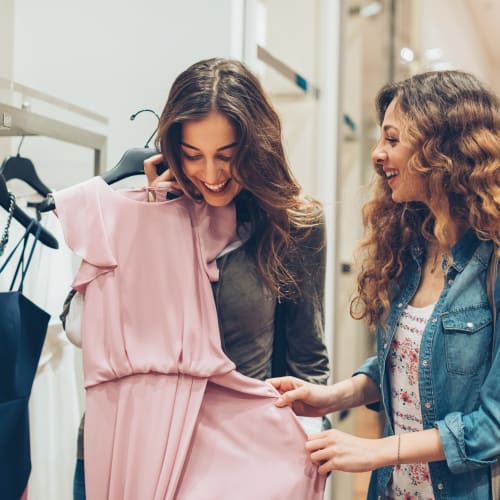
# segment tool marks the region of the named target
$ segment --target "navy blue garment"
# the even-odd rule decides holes
[[[26,263],[25,256],[31,224],[21,239],[3,263],[0,272],[4,269],[21,243],[23,244],[20,258],[9,291],[0,293],[0,499],[5,500],[19,500],[26,487],[31,469],[29,431],[28,401],[46,333],[50,315],[41,309],[22,294],[23,283],[39,234],[40,224]],[[12,290],[19,270],[21,278],[17,292]]]
[[[84,459],[77,459],[76,464],[74,476],[73,487],[73,500],[85,500],[86,498],[85,486],[84,465]]]

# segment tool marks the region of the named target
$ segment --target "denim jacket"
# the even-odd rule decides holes
[[[435,499],[486,500],[491,498],[490,483],[490,465],[500,453],[500,320],[496,325],[496,342],[493,350],[492,316],[486,288],[486,274],[493,243],[478,240],[474,232],[469,230],[452,249],[453,263],[446,275],[446,283],[422,336],[418,371],[423,429],[438,428],[447,461],[429,463]],[[411,249],[411,258],[394,294],[385,328],[381,324],[377,329],[377,356],[368,359],[357,371],[371,377],[381,389],[381,402],[370,407],[374,409],[384,408],[387,417],[384,435],[394,435],[387,359],[392,340],[401,314],[416,292],[420,280],[425,251],[423,244],[414,244]],[[383,498],[386,486],[392,476],[393,466],[388,466],[372,472],[368,499]],[[500,284],[497,278],[495,300],[500,311]]]

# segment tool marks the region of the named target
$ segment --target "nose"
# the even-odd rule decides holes
[[[221,175],[221,169],[218,163],[215,158],[207,158],[205,166],[205,182],[211,184],[215,184],[221,181],[222,176]]]
[[[387,154],[385,150],[382,146],[379,145],[378,144],[372,152],[372,159],[373,163],[383,163],[387,158]]]

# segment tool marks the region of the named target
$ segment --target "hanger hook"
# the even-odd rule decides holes
[[[156,133],[158,129],[160,118],[159,116],[154,110],[146,108],[147,109],[142,109],[134,113],[130,116],[130,120],[133,121],[140,114],[144,112],[148,112],[154,114],[158,121],[156,128],[148,139],[144,147],[145,148],[149,148],[149,143]]]
[[[22,145],[25,138],[24,134],[23,136],[22,136],[17,149],[17,152],[16,156],[20,157],[20,150]]]

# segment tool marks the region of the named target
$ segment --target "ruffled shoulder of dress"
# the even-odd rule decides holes
[[[109,189],[101,178],[95,177],[83,182],[53,193],[56,204],[56,212],[62,226],[65,240],[70,249],[88,263],[97,267],[115,267],[117,263],[109,244],[103,221],[104,201],[106,197],[105,189]]]

